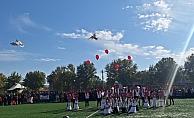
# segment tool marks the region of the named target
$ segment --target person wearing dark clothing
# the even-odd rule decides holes
[[[85,92],[85,107],[89,106],[89,92]]]
[[[170,102],[170,106],[171,104],[174,105],[173,92],[173,90],[171,90],[169,96]]]

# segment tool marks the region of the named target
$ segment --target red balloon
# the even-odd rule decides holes
[[[96,55],[96,59],[99,60],[100,56],[99,58],[99,55]]]
[[[91,63],[90,60],[85,61],[86,64],[89,65]]]
[[[109,52],[109,50],[106,49],[105,52],[107,55]]]
[[[118,64],[114,64],[114,65],[115,70],[119,71],[118,70],[120,67],[120,65]]]
[[[132,60],[132,57],[130,56],[128,56],[128,60]]]

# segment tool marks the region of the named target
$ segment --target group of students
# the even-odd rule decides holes
[[[140,106],[141,106],[146,109],[151,108],[155,109],[158,107],[165,107],[165,106],[173,104],[174,105],[173,95],[173,91],[172,90],[168,93],[167,91],[163,90],[151,90],[147,89],[144,87],[136,87],[138,88],[128,90],[124,90],[119,93],[119,90],[114,91],[114,90],[107,93],[102,97],[100,111],[101,109],[101,113],[105,115],[122,113],[135,113],[138,111],[139,111]],[[171,99],[170,100],[170,104],[168,104],[168,100],[167,98]]]
[[[158,107],[162,107],[168,105],[168,98],[170,99],[170,106],[172,102],[173,106],[174,104],[173,95],[172,91],[167,95],[165,90],[154,90],[148,89],[144,87],[139,87],[138,85],[138,87],[131,89],[127,89],[125,88],[121,89],[117,88],[113,88],[109,90],[104,91],[100,90],[97,90],[96,95],[97,103],[97,107],[98,107],[101,114],[106,115],[112,114],[127,113],[135,113],[139,110],[140,106],[141,106],[146,109],[151,108],[155,109]],[[77,94],[74,94],[72,100],[72,94],[68,94],[67,97],[67,110],[73,110],[77,111],[79,109],[78,96]],[[89,99],[90,97],[89,92],[85,92],[85,107],[89,106]],[[166,97],[167,96],[168,96],[170,97]]]

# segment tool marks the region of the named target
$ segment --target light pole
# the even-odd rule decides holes
[[[101,73],[102,71],[102,84],[104,90],[104,74],[103,76],[104,72],[102,69]]]

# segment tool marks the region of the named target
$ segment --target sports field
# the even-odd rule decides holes
[[[90,102],[90,107],[86,108],[84,106],[84,102],[80,103],[80,111],[76,112],[70,111],[65,111],[66,103],[55,103],[35,104],[29,104],[13,106],[1,106],[0,109],[0,118],[61,118],[65,115],[67,115],[71,118],[85,118],[93,113],[97,111],[96,104],[96,102]],[[89,118],[100,118],[104,117],[109,118],[115,117],[113,118],[193,118],[194,116],[194,99],[176,99],[175,101],[175,105],[173,106],[169,106],[164,109],[163,108],[159,108],[155,110],[151,109],[141,109],[138,113],[127,115],[129,114],[111,115],[107,116],[103,116],[98,113],[94,114]]]

